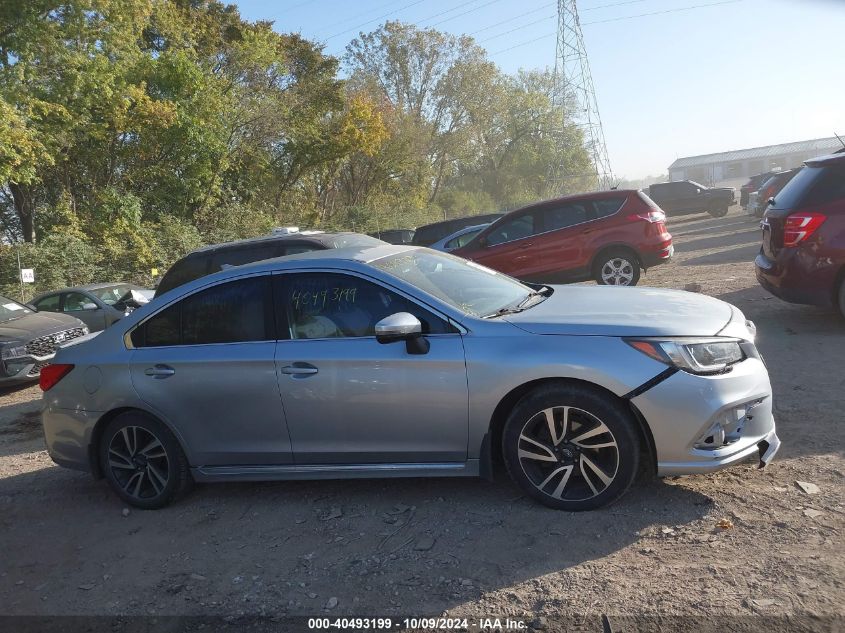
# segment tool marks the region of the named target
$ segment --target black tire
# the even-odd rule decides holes
[[[108,483],[122,500],[135,507],[145,509],[157,509],[163,507],[189,491],[193,483],[186,457],[173,433],[160,421],[149,415],[139,411],[131,411],[117,416],[107,424],[100,441],[99,454],[101,468]]]
[[[725,217],[728,213],[730,207],[725,207],[717,208],[709,210],[708,212],[712,217],[717,218]]]
[[[594,262],[593,271],[593,278],[597,284],[602,285],[636,286],[641,276],[641,267],[638,258],[634,252],[625,248],[617,248],[601,253]],[[617,277],[613,272],[614,268],[621,273]],[[620,282],[624,281],[626,283],[610,283],[615,279]]]
[[[504,427],[502,453],[510,476],[528,496],[551,508],[569,511],[591,510],[605,506],[619,499],[630,487],[639,470],[640,442],[631,413],[612,395],[588,386],[573,384],[560,384],[541,387],[528,394],[515,406]],[[558,438],[554,438],[546,416],[550,410]],[[526,454],[540,455],[545,459],[533,459]],[[600,468],[604,478],[600,478],[593,466]],[[615,466],[612,475],[608,475],[611,466]],[[589,444],[602,445],[591,449]],[[615,442],[615,448],[605,446]],[[553,456],[558,460],[554,463],[549,456]],[[569,421],[565,430],[564,421]]]

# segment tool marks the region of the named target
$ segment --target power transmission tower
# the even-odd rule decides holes
[[[575,125],[582,131],[585,144],[591,157],[598,184],[601,188],[609,188],[615,184],[606,147],[604,134],[586,50],[581,29],[575,0],[558,0],[558,29],[556,50],[554,99],[555,105],[563,109],[566,125]],[[565,191],[575,178],[584,177],[584,173],[572,173],[572,166],[559,165],[551,176],[554,189],[559,192]]]

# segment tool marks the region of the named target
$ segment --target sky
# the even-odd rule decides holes
[[[834,131],[845,137],[845,0],[579,0],[578,7],[612,168],[617,177],[636,179],[666,173],[668,165],[679,157],[833,136]],[[373,31],[386,20],[398,20],[455,34],[471,34],[503,72],[555,66],[556,0],[234,0],[246,20],[271,20],[278,32],[296,32],[324,44],[326,53],[339,56],[357,33]]]

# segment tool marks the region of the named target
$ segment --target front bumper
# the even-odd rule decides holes
[[[36,381],[39,379],[41,369],[51,361],[55,354],[43,358],[25,357],[21,357],[4,360],[0,365],[0,385],[10,385]]]
[[[631,401],[647,422],[653,436],[657,461],[657,475],[664,476],[712,472],[755,457],[764,465],[770,462],[780,446],[772,413],[772,393],[767,371],[761,360],[751,357],[733,366],[729,373],[711,376],[699,376],[679,371]],[[701,440],[715,424],[735,411],[746,412],[739,418],[741,430],[724,443],[702,448]]]

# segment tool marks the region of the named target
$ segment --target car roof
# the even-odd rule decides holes
[[[143,289],[135,284],[124,282],[102,282],[100,283],[90,284],[61,288],[43,292],[34,297],[33,301],[49,295],[71,292],[84,292],[118,286],[130,286],[134,288]]]
[[[307,233],[300,232],[285,234],[271,234],[201,247],[191,252],[186,256],[191,256],[213,252],[220,249],[236,248],[240,246],[270,242],[279,242],[300,241],[320,244],[325,245],[327,241],[339,236],[350,235],[358,235],[360,234],[349,231],[343,232]]]
[[[845,163],[845,153],[840,151],[835,153],[821,156],[805,161],[805,164],[812,167],[833,164]]]

